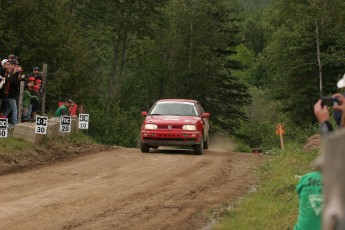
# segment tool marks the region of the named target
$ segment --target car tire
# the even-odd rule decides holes
[[[141,143],[141,151],[142,153],[146,153],[149,152],[149,146],[147,144],[143,143]]]
[[[206,141],[204,141],[203,145],[203,149],[206,150],[209,148],[209,136],[207,136]]]
[[[203,140],[203,136],[201,136],[201,139],[200,144],[194,145],[194,151],[196,155],[202,155],[203,151],[203,145],[204,141]]]

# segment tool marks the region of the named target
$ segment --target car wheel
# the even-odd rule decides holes
[[[149,152],[149,146],[147,144],[143,143],[141,143],[141,151],[142,153],[146,153]]]
[[[204,143],[203,139],[203,135],[202,134],[200,144],[194,145],[194,150],[195,154],[200,155],[202,155],[203,151],[203,143]]]
[[[207,136],[206,141],[204,141],[203,145],[203,149],[206,150],[208,149],[209,145],[209,136]]]

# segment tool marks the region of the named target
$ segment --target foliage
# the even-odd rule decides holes
[[[131,119],[126,112],[122,111],[117,105],[112,105],[110,112],[111,116],[109,116],[103,112],[99,110],[94,110],[90,111],[90,117],[95,118],[90,120],[89,134],[98,142],[111,145],[112,144],[127,147],[132,147],[137,145],[137,137],[139,133],[138,123]]]
[[[246,144],[240,141],[238,142],[237,142],[234,150],[235,152],[250,153],[252,152],[252,148]]]
[[[311,164],[315,159],[317,155],[316,151],[306,154],[296,144],[288,145],[285,151],[275,150],[281,154],[271,156],[256,175],[261,180],[256,192],[246,195],[242,201],[234,205],[234,207],[224,214],[224,218],[216,228],[219,229],[292,229],[297,220],[298,210],[298,198],[295,189],[298,182],[296,175],[300,176],[313,170]]]
[[[0,152],[4,153],[5,152],[11,153],[12,152],[25,150],[34,149],[35,147],[35,145],[28,142],[23,141],[22,139],[17,138],[13,138],[3,139],[4,138],[0,139]]]
[[[279,138],[275,133],[276,125],[279,123],[284,123],[284,121],[280,115],[277,110],[277,102],[270,100],[266,92],[255,87],[250,87],[250,93],[253,97],[253,103],[250,105],[245,107],[245,111],[248,117],[248,121],[241,124],[241,127],[238,132],[246,142],[250,146],[253,148],[256,147],[264,149],[268,149],[279,146]]]
[[[344,34],[343,30],[339,28],[344,26],[344,20],[339,20],[339,18],[344,18],[344,12],[339,9],[344,9],[344,2],[336,0],[326,1],[288,1],[278,0],[273,2],[272,6],[268,10],[266,16],[267,24],[271,32],[271,36],[265,51],[266,66],[268,67],[271,81],[270,88],[275,99],[281,101],[281,111],[287,114],[294,123],[302,127],[306,127],[311,123],[315,123],[312,106],[321,95],[327,95],[336,91],[335,85],[338,77],[344,70],[344,62],[334,61],[343,56],[342,48],[344,44]],[[319,48],[320,53],[316,52]],[[322,79],[320,73],[322,73]]]

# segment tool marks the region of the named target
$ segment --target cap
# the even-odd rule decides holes
[[[7,59],[3,59],[1,62],[2,67],[6,62],[10,61]]]
[[[33,88],[34,89],[38,90],[40,87],[38,85],[34,85]]]
[[[10,54],[9,56],[8,54],[8,59],[11,59],[18,60],[18,57],[16,55],[12,54]]]
[[[35,78],[34,77],[30,77],[29,76],[28,81],[35,81]]]
[[[33,70],[39,70],[39,67],[35,66],[34,68],[33,66]]]
[[[41,83],[43,81],[39,79],[37,79],[36,78],[35,83]]]
[[[342,78],[337,82],[337,87],[340,88],[345,88],[345,73]]]

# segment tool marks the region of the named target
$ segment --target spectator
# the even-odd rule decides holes
[[[6,81],[6,78],[1,76],[0,74],[0,91],[4,85]],[[0,107],[1,109],[2,102],[2,98],[0,95]]]
[[[322,180],[320,172],[311,172],[306,174],[301,177],[296,188],[296,192],[298,193],[299,203],[299,213],[297,222],[295,226],[294,225],[294,230],[321,230],[321,222],[323,202],[322,187]]]
[[[321,222],[323,207],[322,180],[321,172],[312,172],[302,176],[296,188],[298,194],[299,200],[299,214],[297,223],[294,228],[294,230],[305,229],[321,229]],[[330,122],[330,113],[327,105],[322,105],[322,101],[320,98],[314,105],[314,113],[320,125],[320,134],[325,135],[332,131],[333,128]],[[334,117],[338,125],[344,125],[342,114],[345,114],[345,99],[344,95],[340,93],[336,93],[331,96],[338,99],[339,103],[332,106],[332,109],[339,112],[340,117]],[[345,76],[337,84],[338,88],[345,88]],[[316,161],[316,166],[319,167],[322,160],[322,154]]]
[[[322,106],[322,100],[320,99],[314,106],[314,112],[317,119],[320,125],[320,135],[324,135],[332,131],[333,129],[332,125],[330,123],[330,115],[329,110],[327,106]],[[338,99],[340,104],[332,106],[333,110],[337,110],[341,112],[343,114],[345,114],[345,97],[342,93],[337,93],[332,95],[332,97],[334,97]],[[345,122],[344,121],[345,116],[342,116],[339,120],[339,125],[343,126]]]
[[[334,110],[333,113],[334,120],[335,120],[337,125],[340,126],[341,124],[342,111],[340,110]],[[337,87],[340,89],[344,89],[345,87],[345,73],[342,78],[337,82]],[[345,96],[345,93],[342,94]]]
[[[2,83],[1,81],[2,86],[0,90],[0,97],[1,103],[6,98],[5,91],[5,90],[7,83],[7,79],[9,78],[8,71],[8,64],[9,60],[7,59],[3,59],[1,62],[0,73],[1,79],[2,77]],[[5,107],[5,103],[2,103],[1,104],[0,111],[0,116],[3,116],[3,112]]]
[[[36,79],[33,77],[28,77],[27,81],[29,82],[27,83],[32,82],[34,84]]]
[[[59,107],[56,111],[55,113],[55,117],[68,116],[72,115],[70,113],[70,112],[69,108],[74,105],[74,102],[70,99],[68,99],[68,100],[64,102],[64,104]]]
[[[39,67],[35,66],[36,67],[33,67],[32,73],[30,73],[28,77],[33,77],[36,79],[34,80],[40,79],[42,82],[42,76],[39,72]]]
[[[40,107],[39,94],[39,86],[37,85],[33,85],[31,93],[33,93],[31,94],[37,98],[31,100],[31,111],[30,109],[32,119],[35,120],[36,120],[36,115],[39,111]]]
[[[18,61],[18,57],[16,55],[12,54],[11,54],[9,55],[8,56],[9,61],[10,60],[14,60]]]
[[[38,100],[38,97],[33,95],[31,95],[30,91],[33,86],[33,82],[29,82],[25,87],[23,98],[23,121],[30,121],[31,119],[31,114],[29,112],[31,101],[32,100]]]
[[[1,76],[0,74],[0,90],[2,88],[6,81],[6,78]],[[1,102],[0,104],[1,106]]]
[[[20,79],[21,73],[15,70],[15,63],[12,62],[5,58],[2,62],[4,71],[7,75],[6,82],[2,89],[1,88],[2,103],[3,101],[1,111],[3,116],[8,117],[11,113],[12,117],[11,116],[12,120],[11,124],[15,125],[16,124],[18,123],[17,110],[17,100],[19,95],[19,91]]]

